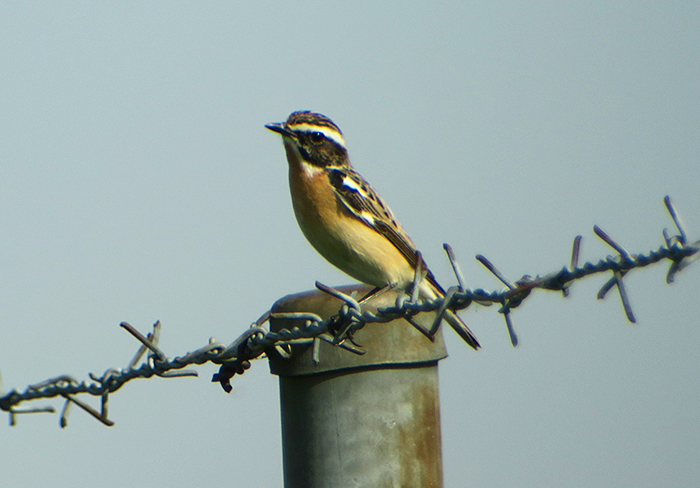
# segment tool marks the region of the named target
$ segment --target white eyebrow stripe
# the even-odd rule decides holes
[[[313,125],[309,124],[296,124],[288,126],[290,130],[297,132],[311,133],[316,132],[320,132],[324,134],[328,139],[332,140],[342,147],[346,148],[345,142],[343,136],[337,131],[329,127]]]

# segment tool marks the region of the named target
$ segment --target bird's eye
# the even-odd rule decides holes
[[[322,132],[312,132],[309,137],[310,137],[311,142],[316,145],[317,145],[321,144],[324,140],[325,138]]]

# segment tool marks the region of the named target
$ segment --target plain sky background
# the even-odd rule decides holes
[[[0,366],[6,391],[64,373],[80,378],[128,363],[138,344],[117,325],[126,320],[146,333],[157,319],[163,322],[162,346],[170,357],[204,346],[210,336],[229,343],[283,295],[312,288],[315,280],[336,285],[353,282],[318,256],[299,232],[291,209],[282,143],[263,124],[284,120],[293,110],[310,109],[329,115],[344,131],[354,165],[389,202],[444,284],[455,282],[441,247],[447,241],[455,248],[471,288],[501,289],[500,285],[472,256],[485,253],[511,279],[558,270],[568,262],[573,236],[584,234],[582,258],[595,261],[613,252],[590,232],[597,223],[632,252],[644,252],[662,245],[661,230],[672,226],[661,200],[671,194],[694,240],[700,239],[700,4],[696,2],[257,2],[2,2],[0,12]],[[538,292],[513,314],[522,345],[513,350],[496,307],[462,312],[484,347],[476,354],[447,329],[449,356],[440,366],[445,486],[450,487],[687,487],[700,485],[700,265],[689,268],[668,287],[665,264],[630,273],[626,281],[638,325],[627,324],[615,290],[604,302],[594,298],[606,275],[576,283],[566,301],[557,293]],[[75,409],[65,430],[58,428],[58,415],[21,416],[17,427],[0,426],[0,476],[3,486],[218,486],[279,487],[282,483],[277,380],[259,360],[228,396],[210,381],[215,365],[199,367],[200,378],[139,380],[110,397],[111,429]],[[34,403],[61,408],[59,399]]]

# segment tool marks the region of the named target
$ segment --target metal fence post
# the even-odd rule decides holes
[[[442,465],[437,362],[447,356],[442,336],[439,331],[433,343],[403,319],[381,324],[369,324],[355,334],[355,341],[362,345],[367,354],[359,355],[321,341],[317,364],[313,359],[312,345],[294,346],[292,357],[287,359],[272,353],[270,357],[271,371],[280,377],[281,409],[285,488],[400,487],[442,487]],[[338,312],[342,302],[324,293],[314,291],[284,297],[273,305],[272,312],[312,311],[325,319]],[[397,292],[387,292],[365,304],[363,310],[394,304]],[[338,288],[345,293],[361,297],[370,289],[364,286]],[[288,320],[272,320],[272,331],[301,325]],[[429,328],[433,318],[433,313],[422,313],[413,319]]]

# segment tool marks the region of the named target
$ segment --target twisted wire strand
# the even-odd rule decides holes
[[[635,321],[623,283],[624,276],[634,269],[645,267],[669,259],[671,263],[666,282],[672,283],[676,274],[700,257],[700,241],[688,244],[686,231],[669,197],[665,197],[664,202],[678,230],[678,235],[671,235],[667,228],[663,230],[664,245],[645,254],[631,254],[598,226],[593,231],[619,254],[601,259],[596,263],[588,262],[578,265],[582,236],[574,238],[571,264],[555,272],[534,277],[527,275],[516,281],[510,280],[481,254],[476,258],[505,285],[505,289],[494,291],[467,288],[458,262],[451,247],[445,243],[445,248],[459,285],[449,288],[443,298],[423,301],[409,294],[399,294],[393,306],[380,308],[375,312],[365,311],[355,299],[337,290],[317,282],[318,289],[344,302],[337,316],[326,320],[315,314],[303,312],[277,313],[266,312],[230,344],[219,343],[213,337],[207,345],[179,357],[169,358],[158,346],[162,326],[158,321],[146,337],[127,322],[119,324],[142,344],[126,368],[108,369],[100,376],[89,373],[90,381],[79,381],[68,375],[58,376],[27,387],[22,391],[12,390],[0,396],[0,408],[10,414],[10,425],[15,425],[17,415],[29,413],[55,412],[52,407],[18,409],[18,404],[43,398],[63,397],[65,401],[59,424],[65,428],[71,405],[76,405],[106,425],[114,425],[108,417],[108,397],[128,382],[136,378],[198,376],[197,372],[183,368],[210,362],[222,366],[212,381],[219,382],[225,391],[230,392],[232,388],[230,381],[235,374],[241,374],[250,367],[250,362],[274,347],[284,358],[290,355],[289,345],[317,343],[323,340],[357,354],[364,354],[352,341],[352,334],[367,324],[392,321],[398,318],[408,319],[421,312],[438,311],[433,328],[420,330],[430,337],[437,332],[443,313],[448,309],[463,310],[475,303],[500,305],[498,312],[503,314],[513,347],[518,343],[511,314],[535,289],[560,291],[567,297],[570,286],[576,281],[595,274],[612,271],[613,275],[601,288],[597,298],[604,298],[612,288],[617,286],[626,316],[631,322]],[[273,332],[263,326],[271,319],[304,321],[303,325]],[[76,397],[82,394],[101,397],[101,410],[97,411]],[[425,273],[417,272],[413,288],[417,287]],[[316,352],[313,361],[319,361]]]

